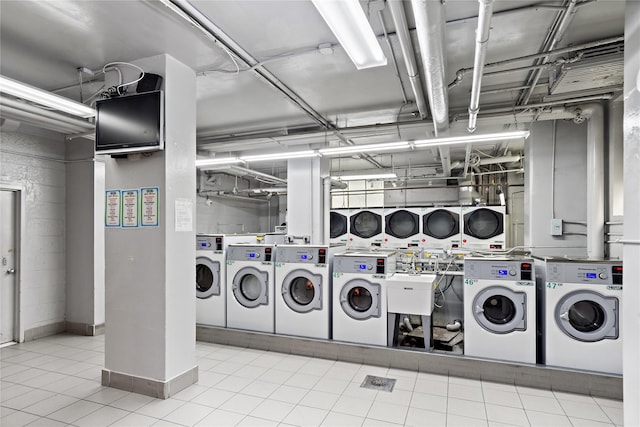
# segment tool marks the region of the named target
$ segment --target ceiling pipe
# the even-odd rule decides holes
[[[423,88],[415,56],[415,52],[408,26],[405,12],[402,0],[388,0],[387,4],[391,13],[397,36],[400,43],[401,50],[409,79],[421,120],[427,118],[427,106]]]
[[[65,126],[69,125],[70,128],[83,130],[86,131],[94,129],[95,125],[87,121],[71,117],[55,112],[41,108],[32,104],[0,96],[0,104],[4,107],[11,107],[13,111],[20,110],[38,115],[56,121]]]
[[[16,120],[38,127],[39,127],[65,134],[74,134],[86,132],[86,128],[80,127],[65,123],[55,119],[43,116],[39,114],[26,111],[5,105],[3,105],[1,109],[1,116],[5,118]]]
[[[560,22],[554,29],[550,40],[543,46],[543,51],[546,52],[553,50],[561,40],[565,32],[577,11],[577,0],[568,0],[569,3],[563,13]],[[538,68],[528,80],[526,84],[532,86],[522,94],[519,104],[524,105],[528,103],[539,80],[543,70]],[[540,59],[540,62],[544,64],[549,60],[549,54]]]
[[[412,0],[412,5],[425,77],[426,87],[436,137],[448,137],[449,125],[448,89],[445,81],[445,72],[446,64],[444,48],[445,32],[445,21],[444,6],[440,0]],[[448,147],[438,147],[444,176],[450,176],[451,172],[450,165],[450,155]]]
[[[223,173],[238,176],[249,176],[254,178],[259,181],[275,185],[287,185],[287,180],[251,169],[236,165],[219,165],[217,166],[202,167],[201,170]]]
[[[478,25],[476,31],[476,44],[474,60],[474,67],[472,81],[471,97],[469,106],[468,131],[471,133],[475,131],[477,127],[477,117],[479,110],[479,103],[483,70],[490,33],[491,25],[491,20],[493,9],[493,0],[478,0],[479,4],[479,12]]]

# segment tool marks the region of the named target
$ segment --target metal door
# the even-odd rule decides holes
[[[13,341],[15,340],[16,289],[16,269],[17,259],[16,254],[17,232],[17,221],[16,217],[17,207],[16,197],[19,192],[2,190],[0,193],[0,255],[1,259],[0,272],[1,279],[0,288],[0,306],[1,310],[0,325],[0,344]]]
[[[453,236],[459,234],[459,215],[448,210],[442,209],[438,209],[423,216],[423,233],[437,239],[445,239]]]
[[[259,270],[254,267],[244,267],[237,272],[234,277],[232,283],[232,291],[238,303],[247,308],[252,308],[268,304],[268,290],[269,276],[267,272]]]
[[[379,318],[381,315],[381,288],[380,284],[370,282],[363,279],[353,279],[346,283],[342,288],[340,294],[340,301],[343,311],[350,317],[357,320],[365,320],[371,318]]]
[[[485,240],[496,236],[504,232],[504,221],[502,213],[486,208],[480,208],[464,215],[464,233],[472,237]]]
[[[389,214],[385,218],[386,223],[385,232],[394,237],[402,239],[406,239],[419,233],[419,217],[417,214],[404,210],[399,210]]]
[[[289,308],[294,311],[300,313],[305,313],[314,310],[322,310],[322,291],[323,285],[322,280],[322,276],[318,274],[313,274],[306,270],[298,269],[290,272],[283,281],[281,290],[284,301]]]
[[[502,286],[491,286],[479,292],[474,299],[472,307],[473,315],[476,321],[481,327],[490,332],[500,334],[506,334],[515,331],[523,331],[527,329],[526,320],[526,294],[522,292],[516,292]]]
[[[555,317],[558,327],[567,335],[576,340],[587,342],[594,342],[606,339],[617,339],[619,335],[619,300],[615,297],[606,297],[596,292],[590,291],[575,291],[564,296],[558,303],[555,310]]]
[[[361,238],[370,238],[379,234],[382,232],[381,216],[373,212],[365,210],[366,211],[361,211],[351,216],[351,234]]]
[[[196,258],[196,294],[197,298],[204,299],[214,296],[219,296],[221,288],[220,263],[212,260],[210,258],[201,256]]]

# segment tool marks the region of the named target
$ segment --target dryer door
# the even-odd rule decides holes
[[[347,234],[347,220],[346,216],[336,212],[330,212],[330,238],[335,239],[333,238],[338,238],[343,235]]]
[[[480,239],[486,240],[496,236],[504,232],[504,219],[502,213],[486,208],[481,208],[464,215],[464,230],[467,235]]]
[[[365,210],[366,211],[361,211],[351,216],[351,234],[361,238],[370,238],[379,234],[382,232],[381,216],[373,212]]]
[[[614,297],[606,297],[592,291],[575,291],[564,296],[558,303],[555,309],[555,319],[558,326],[565,334],[580,341],[593,342],[605,339],[617,339],[619,335],[619,299]]]
[[[253,308],[262,305],[267,305],[268,301],[268,285],[269,277],[267,272],[261,271],[254,267],[244,267],[237,272],[234,277],[232,283],[232,291],[237,301],[243,306],[249,308]]]
[[[472,310],[474,317],[478,324],[486,330],[492,333],[505,334],[515,331],[523,331],[527,329],[526,320],[526,294],[521,292],[517,292],[502,286],[492,286],[483,290],[477,294],[473,302]]]
[[[215,295],[216,296],[220,295],[221,278],[220,277],[220,262],[214,261],[207,257],[196,257],[196,296],[201,299],[205,299]]]
[[[381,288],[380,284],[375,284],[363,279],[353,279],[346,283],[342,288],[340,292],[340,303],[343,310],[348,316],[356,320],[365,320],[373,317],[377,318],[381,316]]]
[[[406,239],[419,233],[419,217],[417,214],[404,210],[399,210],[389,214],[385,218],[386,223],[385,232],[394,237],[402,239]]]
[[[322,310],[322,290],[323,284],[321,275],[313,274],[307,270],[297,269],[289,273],[283,281],[281,290],[284,301],[289,308],[294,311],[300,313],[305,313],[314,310]]]
[[[460,233],[459,224],[459,215],[448,210],[442,209],[438,209],[423,216],[423,233],[436,239],[445,239]]]

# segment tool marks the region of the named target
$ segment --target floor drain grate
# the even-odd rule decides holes
[[[369,389],[380,390],[390,392],[392,392],[394,386],[397,379],[386,378],[368,375],[365,378],[365,379],[361,385],[361,387]]]

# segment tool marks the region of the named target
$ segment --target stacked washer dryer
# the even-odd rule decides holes
[[[390,248],[409,248],[419,246],[421,238],[420,233],[420,214],[421,208],[392,208],[384,210],[384,218],[385,222],[384,233],[384,241],[383,246]]]
[[[386,346],[387,342],[387,281],[396,271],[396,252],[387,250],[378,251],[360,251],[335,254],[333,265],[333,339],[339,341],[363,344]]]
[[[271,333],[275,332],[275,305],[274,301],[275,279],[274,263],[275,259],[275,245],[235,244],[228,247],[227,254],[227,327]]]
[[[360,247],[381,246],[384,238],[384,225],[382,209],[360,209],[350,211],[349,236],[349,240],[348,244],[352,246]]]
[[[349,209],[337,209],[330,211],[330,244],[346,244],[349,239]]]
[[[201,325],[226,327],[226,293],[225,256],[224,235],[218,235],[198,234],[196,240],[196,323]]]
[[[277,245],[276,252],[275,278],[276,282],[275,303],[275,333],[323,339],[331,339],[331,269],[332,257],[335,250],[344,246],[335,247],[308,245]]]
[[[465,355],[524,363],[536,364],[536,290],[533,265],[533,259],[523,259],[491,258],[466,258],[464,264],[464,351]]]
[[[458,206],[454,207],[436,207],[424,209],[422,217],[422,231],[423,237],[422,246],[429,249],[443,249],[447,250],[460,247],[461,243],[460,218],[461,208]]]
[[[547,365],[622,375],[622,303],[623,269],[621,261],[575,261],[550,259],[546,261],[545,324],[545,352]]]
[[[506,248],[506,210],[505,206],[462,206],[461,212],[463,223],[461,239],[462,247],[469,249],[492,250],[502,250]]]

